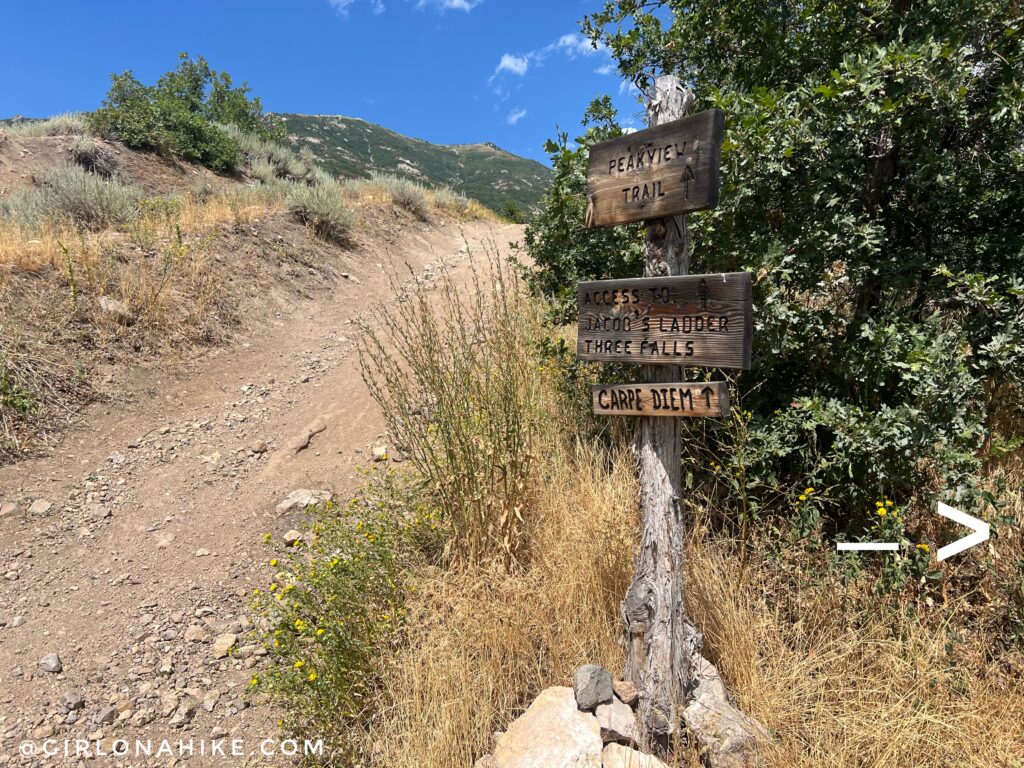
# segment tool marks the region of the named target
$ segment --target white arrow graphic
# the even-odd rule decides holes
[[[965,550],[989,539],[990,533],[990,527],[988,523],[953,508],[939,501],[937,511],[941,515],[959,524],[972,529],[973,533],[939,549],[937,553],[937,558],[940,562]]]

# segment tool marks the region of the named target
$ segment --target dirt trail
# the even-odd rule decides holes
[[[354,318],[372,318],[375,304],[394,300],[388,278],[392,265],[407,262],[429,279],[443,260],[465,270],[466,242],[476,252],[486,243],[505,249],[520,230],[487,221],[423,228],[401,239],[401,248],[365,246],[352,257],[360,265],[328,295],[298,302],[276,327],[261,329],[227,347],[158,375],[143,373],[112,402],[89,407],[80,423],[49,456],[0,469],[0,501],[5,503],[0,519],[0,765],[163,765],[286,764],[289,758],[261,756],[261,740],[278,736],[274,705],[246,701],[246,682],[268,661],[250,635],[249,593],[269,580],[265,531],[279,544],[284,533],[297,525],[299,512],[277,513],[276,506],[295,488],[329,489],[342,497],[356,486],[356,466],[370,462],[370,447],[381,440],[383,423],[359,376]],[[74,759],[75,739],[89,739],[89,752],[110,751],[119,737],[133,743],[129,758]],[[26,740],[40,749],[46,740],[60,755],[27,758],[19,751]],[[64,670],[47,672],[39,664],[50,653],[58,654]],[[153,757],[136,757],[134,739],[152,740]],[[229,757],[198,754],[219,737]],[[245,757],[230,758],[231,739],[243,740]],[[231,651],[222,656],[215,641],[236,635]],[[195,755],[182,754],[177,742],[192,739]],[[170,739],[175,753],[156,755],[164,738]],[[71,757],[62,754],[69,739]]]

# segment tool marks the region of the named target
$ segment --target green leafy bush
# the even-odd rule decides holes
[[[40,186],[17,191],[6,200],[0,203],[0,215],[26,228],[36,229],[48,222],[71,224],[93,230],[126,224],[139,215],[139,204],[142,194],[138,188],[115,179],[107,180],[73,165],[67,164],[56,168],[40,178]]]
[[[285,199],[285,203],[290,212],[309,227],[321,238],[338,242],[344,242],[353,223],[354,217],[350,209],[345,205],[341,190],[333,185],[310,186],[295,184],[291,184]]]
[[[218,125],[223,124],[236,126],[240,131],[266,139],[283,138],[283,126],[269,121],[263,114],[260,98],[250,96],[247,84],[235,87],[229,75],[214,71],[202,57],[192,59],[186,54],[181,54],[178,68],[164,74],[153,87],[144,85],[129,71],[112,76],[112,85],[102,107],[88,117],[90,128],[100,135],[119,139],[130,147],[174,154],[203,164],[217,171],[230,171],[237,167],[241,157],[238,142]]]
[[[16,415],[29,415],[35,412],[37,406],[35,397],[17,381],[12,374],[4,365],[0,364],[0,415],[6,408]]]
[[[401,495],[390,475],[371,481],[363,492],[343,508],[329,502],[311,510],[317,522],[298,547],[269,561],[275,575],[266,589],[255,590],[255,607],[270,624],[264,643],[278,663],[268,669],[264,678],[254,677],[250,683],[284,698],[296,726],[329,741],[333,749],[344,750],[346,737],[358,729],[365,717],[364,709],[387,661],[379,651],[392,643],[404,617],[401,562],[407,547],[404,540],[406,526],[392,506]]]
[[[751,514],[788,514],[807,486],[817,487],[821,526],[853,536],[871,531],[862,510],[883,495],[912,510],[931,510],[935,495],[976,513],[995,499],[979,491],[977,482],[986,447],[1014,437],[997,431],[1020,423],[1024,304],[1020,278],[1024,241],[1024,210],[1017,194],[1024,176],[1024,113],[1021,109],[1024,39],[1012,3],[986,1],[844,6],[822,2],[760,6],[670,0],[641,4],[621,0],[586,20],[584,30],[610,50],[623,74],[644,88],[653,70],[675,72],[696,86],[697,110],[718,107],[727,114],[720,204],[715,210],[691,216],[694,273],[748,269],[755,277],[754,369],[738,378],[738,399],[750,415],[741,435],[732,424],[690,423],[686,464],[692,482],[718,488],[726,508],[746,497]],[[524,244],[540,270],[531,279],[538,292],[568,298],[577,279],[640,274],[639,237],[622,228],[592,232],[584,228],[584,148],[574,151],[563,138],[553,148],[556,176],[543,211],[529,230]],[[587,117],[608,115],[599,102]]]
[[[237,143],[248,173],[266,183],[276,180],[283,180],[301,182],[309,184],[323,184],[332,181],[331,177],[317,165],[315,157],[305,148],[297,153],[278,141],[247,132],[234,125],[222,124],[218,127]]]

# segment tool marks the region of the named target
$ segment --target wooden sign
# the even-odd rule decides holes
[[[750,274],[746,272],[582,282],[577,286],[579,311],[577,357],[582,360],[631,362],[647,364],[668,364],[743,369],[749,368],[752,332],[752,299]]]
[[[592,385],[593,411],[599,415],[626,415],[660,417],[719,417],[728,415],[730,411],[728,388],[726,382],[690,382],[686,383],[669,383],[617,385]]]
[[[720,110],[714,109],[593,145],[589,150],[586,226],[592,228],[652,219],[712,208],[717,205],[720,185],[719,170],[724,118]]]

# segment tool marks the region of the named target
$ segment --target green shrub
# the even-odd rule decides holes
[[[268,587],[254,592],[255,607],[271,624],[263,642],[278,662],[267,670],[265,678],[253,677],[251,684],[285,699],[295,729],[317,734],[329,742],[333,750],[345,750],[345,736],[359,730],[387,662],[379,650],[392,644],[404,618],[402,557],[407,548],[404,537],[407,525],[393,505],[403,494],[389,475],[370,482],[363,492],[343,508],[329,502],[312,510],[316,523],[299,547],[269,561],[275,575]]]
[[[875,4],[863,13],[820,1],[800,6],[798,23],[781,23],[775,13],[737,13],[715,2],[668,0],[644,4],[613,0],[584,24],[594,40],[608,46],[624,75],[647,87],[651,71],[677,72],[696,85],[696,110],[718,107],[726,114],[719,207],[690,217],[694,273],[746,269],[754,275],[753,369],[739,377],[737,400],[750,415],[742,428],[703,420],[687,423],[686,466],[694,484],[706,483],[726,510],[748,503],[741,514],[790,516],[805,487],[819,488],[820,534],[870,535],[865,510],[880,496],[916,511],[933,509],[936,496],[979,514],[994,498],[978,491],[979,469],[1001,412],[1021,413],[1024,292],[1020,277],[1024,212],[1018,192],[1024,173],[1024,111],[1019,109],[1024,36],[1005,31],[1011,6],[1002,2]],[[541,215],[527,231],[526,247],[539,269],[531,279],[539,292],[569,297],[579,279],[641,274],[641,240],[638,228],[585,229],[585,151],[572,148],[563,138],[552,150],[556,175]],[[607,117],[600,138],[615,134],[614,115],[598,102],[587,115]]]
[[[229,75],[212,70],[202,56],[194,60],[181,53],[179,68],[163,75],[154,86],[145,86],[128,71],[112,77],[112,86],[101,108],[89,116],[90,128],[101,135],[119,139],[130,147],[174,154],[203,164],[217,172],[236,169],[241,157],[238,141],[219,125],[232,125],[241,132],[267,139],[283,137],[283,125],[269,121],[263,114],[259,98],[250,98],[248,85],[234,87]]]
[[[30,415],[36,411],[37,405],[35,397],[17,381],[11,372],[0,361],[0,415],[6,409],[17,415]]]
[[[259,180],[265,184],[270,184],[278,179],[276,167],[271,162],[264,158],[257,158],[247,162],[247,172],[250,176]]]
[[[502,207],[501,214],[504,219],[511,223],[521,224],[527,222],[527,215],[513,202],[508,200]]]
[[[355,218],[349,208],[345,205],[340,189],[333,185],[312,186],[291,184],[287,193],[285,203],[290,212],[309,227],[321,238],[337,242],[344,242]]]
[[[421,185],[409,179],[389,174],[374,172],[372,176],[372,182],[384,188],[395,204],[411,212],[417,219],[424,220],[428,219],[429,205],[425,188]]]
[[[138,216],[141,192],[138,188],[115,180],[106,180],[79,167],[68,164],[56,168],[41,178],[39,187],[18,191],[0,205],[0,215],[30,229],[37,229],[46,222],[65,223],[96,230],[125,224]]]
[[[315,185],[325,185],[334,183],[335,179],[330,173],[319,166],[314,166],[311,173],[307,177],[308,182]]]

